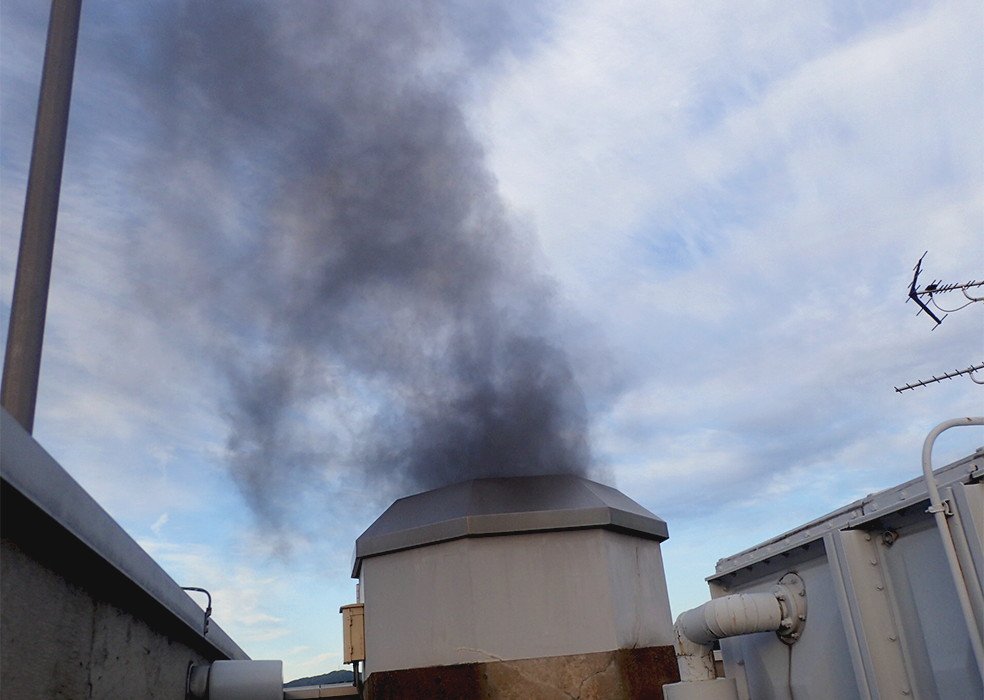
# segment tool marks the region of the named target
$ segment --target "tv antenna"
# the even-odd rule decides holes
[[[984,369],[984,362],[971,366],[963,370],[956,370],[953,372],[946,373],[939,377],[934,376],[930,379],[926,380],[921,380],[901,387],[895,387],[895,391],[899,393],[908,390],[934,383],[940,382],[946,379],[951,379],[957,376],[968,375],[973,382],[977,384],[984,385],[984,380],[979,381],[973,376],[975,372]]]
[[[921,271],[921,264],[928,250],[920,258],[915,267],[908,297],[920,307],[919,313],[925,311],[936,323],[933,330],[942,323],[948,314],[964,308],[975,302],[984,302],[984,296],[976,297],[969,294],[968,290],[984,286],[984,281],[971,280],[965,283],[944,283],[940,280],[935,280],[922,289],[918,289],[918,278]],[[951,310],[940,306],[936,299],[937,296],[958,290],[962,292],[967,301]],[[938,317],[920,297],[926,297],[929,303],[944,314],[942,318]]]
[[[984,287],[984,281],[971,280],[965,283],[945,283],[941,280],[934,280],[923,288],[919,289],[918,282],[922,262],[928,251],[920,257],[914,269],[914,274],[910,285],[907,302],[911,298],[920,308],[916,315],[924,311],[936,322],[932,330],[936,329],[949,314],[962,309],[976,302],[984,302],[984,296],[972,296],[968,290]],[[984,369],[984,362],[964,369],[945,373],[938,377],[934,375],[931,379],[921,380],[894,389],[897,393],[960,376],[967,375],[975,384],[984,385],[984,378],[980,382],[973,374]],[[945,308],[938,303],[937,296],[960,290],[967,301],[952,308]],[[928,306],[930,304],[943,314],[941,318]]]

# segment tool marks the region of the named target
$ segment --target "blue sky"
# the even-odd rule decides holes
[[[714,561],[918,473],[922,439],[937,422],[984,411],[983,392],[966,377],[897,395],[893,387],[982,361],[984,314],[979,304],[953,314],[938,328],[904,301],[913,267],[923,251],[926,280],[968,281],[984,270],[984,20],[976,2],[677,3],[611,2],[457,4],[447,16],[422,2],[394,19],[420,22],[414,79],[450,93],[480,153],[521,262],[509,275],[535,275],[537,289],[551,289],[550,341],[565,349],[587,407],[593,473],[669,521],[664,556],[674,615],[703,601]],[[209,49],[165,72],[144,33],[167,38],[167,22],[193,4],[87,2],[83,14],[35,437],[180,583],[212,591],[217,621],[255,658],[282,658],[291,679],[340,666],[340,606],[355,599],[349,576],[353,541],[406,485],[363,473],[350,451],[322,463],[318,449],[343,441],[401,390],[372,375],[360,375],[316,344],[292,349],[302,391],[281,425],[305,468],[265,484],[283,527],[272,527],[254,512],[230,460],[230,384],[222,367],[263,363],[282,350],[265,332],[277,318],[236,312],[235,301],[276,296],[282,284],[305,286],[304,258],[319,255],[292,234],[306,224],[284,209],[270,226],[271,183],[291,175],[276,168],[292,132],[310,130],[335,100],[356,100],[359,85],[332,81],[333,54],[304,33],[309,84],[270,84],[277,130],[261,119],[215,123],[217,144],[239,129],[250,144],[195,161],[165,147],[162,129],[193,139],[207,129],[211,95],[188,88],[179,71],[211,71]],[[6,331],[47,14],[45,8],[10,0],[0,16],[0,227],[3,327]],[[947,432],[937,446],[937,465],[961,457],[982,444],[981,430]],[[254,252],[278,235],[289,252],[256,289]],[[274,44],[306,21],[315,26],[326,3],[306,2],[295,19],[275,10]],[[223,278],[211,273],[209,254],[223,256]],[[301,65],[298,55],[279,45],[287,67]],[[235,102],[235,67],[223,76]]]

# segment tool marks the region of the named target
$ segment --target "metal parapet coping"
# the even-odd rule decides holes
[[[858,527],[891,513],[929,499],[924,477],[920,475],[898,486],[874,493],[776,537],[717,562],[714,575],[707,577],[706,581],[713,581],[725,575],[823,538],[825,534],[833,531]],[[939,488],[984,478],[984,448],[979,448],[975,453],[934,471]]]
[[[13,488],[135,585],[189,628],[190,632],[228,659],[244,660],[250,657],[213,621],[207,635],[203,634],[203,611],[181,588],[66,471],[29,435],[5,409],[0,409],[0,475],[4,488]]]

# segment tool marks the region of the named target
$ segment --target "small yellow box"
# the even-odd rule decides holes
[[[359,603],[342,606],[340,610],[343,616],[343,631],[344,653],[343,663],[350,663],[365,660],[364,611],[364,603]]]

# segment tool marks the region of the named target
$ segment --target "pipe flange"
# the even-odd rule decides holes
[[[208,695],[208,684],[211,665],[195,665],[192,661],[189,664],[186,688],[186,700],[204,700]]]
[[[791,572],[784,575],[772,589],[773,594],[779,602],[782,618],[777,635],[786,645],[792,645],[800,638],[807,615],[807,601],[804,581],[795,573]]]

